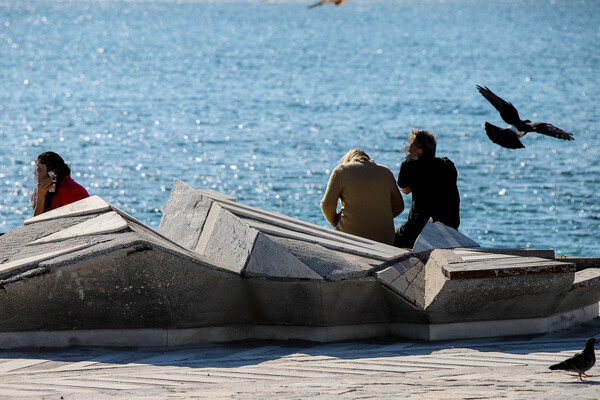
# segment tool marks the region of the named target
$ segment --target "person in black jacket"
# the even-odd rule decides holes
[[[436,137],[426,130],[412,130],[405,148],[406,158],[401,165],[397,182],[402,192],[407,195],[412,193],[412,203],[407,221],[400,228],[396,229],[394,245],[403,248],[412,248],[416,239],[427,222],[430,218],[435,222],[439,221],[448,226],[457,229],[460,223],[459,210],[460,199],[457,184],[457,171],[452,161],[447,158],[439,158],[435,156],[436,148]]]

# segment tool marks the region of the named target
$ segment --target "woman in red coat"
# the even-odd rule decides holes
[[[33,193],[31,198],[35,216],[43,213],[88,197],[89,195],[85,188],[74,181],[70,176],[70,169],[59,155],[53,152],[44,152],[38,156],[35,174],[37,182],[36,188]]]

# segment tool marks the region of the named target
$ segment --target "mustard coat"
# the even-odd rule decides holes
[[[394,241],[394,218],[404,210],[404,203],[392,172],[386,167],[370,161],[353,161],[349,163],[339,165],[333,170],[325,193],[321,203],[321,209],[326,219],[337,230],[392,245]],[[338,198],[341,202],[341,216],[338,222],[336,217]]]

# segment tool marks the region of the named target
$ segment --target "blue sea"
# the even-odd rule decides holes
[[[57,151],[71,164],[73,178],[89,190],[156,229],[176,177],[197,188],[210,188],[237,197],[241,202],[328,227],[319,206],[330,173],[347,151],[358,146],[397,175],[410,129],[426,129],[438,136],[438,156],[450,157],[458,168],[461,199],[461,232],[487,247],[554,248],[559,255],[600,256],[600,0],[407,0],[403,1],[353,0],[340,8],[328,5],[308,10],[309,1],[97,1],[0,0],[0,233],[15,229],[33,214],[29,206],[35,159],[41,151]],[[533,133],[522,139],[526,149],[508,150],[488,140],[483,123],[506,126],[495,109],[477,92],[475,85],[485,85],[518,108],[522,118],[549,122],[575,134],[572,143]],[[411,198],[405,195],[406,209],[396,220],[397,227],[406,220]]]

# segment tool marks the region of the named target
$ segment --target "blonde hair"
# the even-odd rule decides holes
[[[355,148],[351,150],[344,155],[341,160],[341,164],[346,164],[354,161],[358,161],[362,162],[367,161],[372,161],[372,160],[363,150]]]

